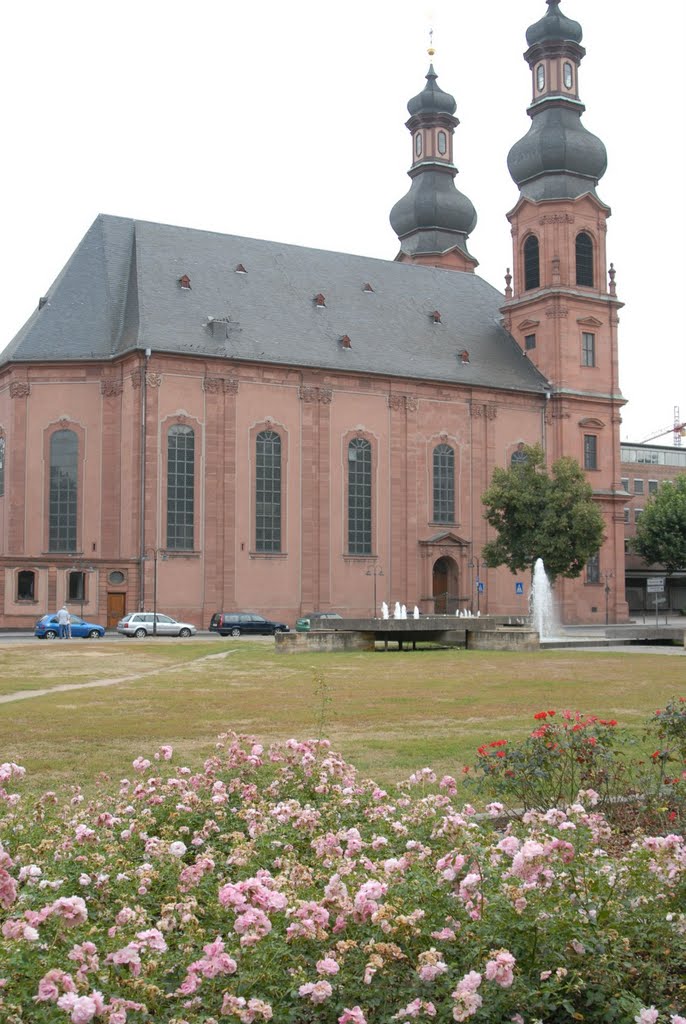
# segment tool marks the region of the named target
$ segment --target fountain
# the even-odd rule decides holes
[[[413,618],[416,620],[420,618],[420,612],[418,606],[414,606]]]
[[[384,600],[381,605],[382,617],[385,621],[389,619],[389,610],[388,605]]]
[[[533,579],[530,598],[530,608],[533,628],[539,633],[540,641],[548,640],[555,636],[559,631],[555,615],[552,590],[550,582],[545,572],[543,560],[539,557],[534,564]]]
[[[394,608],[394,612],[393,616],[395,620],[400,620],[402,617],[402,612],[400,602],[396,601]]]

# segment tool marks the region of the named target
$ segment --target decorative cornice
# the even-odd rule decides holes
[[[567,307],[554,304],[545,309],[545,316],[552,319],[561,318],[566,318],[568,315],[568,309]]]
[[[202,390],[205,392],[215,394],[222,392],[223,390],[224,379],[220,377],[204,377],[201,384]]]
[[[388,407],[393,410],[399,410],[404,409],[408,412],[416,411],[418,406],[418,398],[414,395],[393,393],[388,395],[387,399]]]
[[[333,392],[332,388],[326,386],[322,387],[311,385],[300,385],[299,390],[299,398],[306,403],[316,403],[329,404],[332,402]]]
[[[149,371],[145,373],[145,382],[148,387],[159,387],[162,382],[162,375],[155,372]],[[133,388],[137,389],[141,387],[143,380],[143,375],[144,371],[140,368],[135,368],[131,374],[131,381]]]
[[[102,378],[100,385],[100,390],[102,395],[108,397],[116,397],[122,394],[123,390],[123,383],[121,379],[112,377],[110,378]]]
[[[10,383],[9,392],[11,398],[24,398],[29,396],[31,391],[31,386],[29,382],[25,381],[15,381]]]

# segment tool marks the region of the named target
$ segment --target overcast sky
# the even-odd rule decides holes
[[[505,166],[509,147],[529,129],[530,73],[523,59],[526,28],[548,10],[544,0],[345,0],[337,4],[311,0],[88,0],[28,0],[3,7],[3,40],[0,55],[4,132],[0,347],[8,343],[35,307],[99,212],[393,259],[399,246],[387,220],[390,208],[408,189],[411,157],[405,102],[423,88],[429,27],[434,26],[435,64],[441,87],[455,95],[461,123],[456,132],[457,186],[474,202],[479,220],[468,244],[480,263],[479,273],[500,289],[512,256],[507,213],[519,196]],[[684,0],[664,0],[655,8],[598,0],[564,0],[562,11],[582,23],[587,54],[580,68],[580,95],[587,108],[583,123],[606,143],[609,165],[597,193],[613,210],[607,237],[608,259],[616,265],[618,295],[627,305],[620,315],[620,378],[625,399],[621,439],[642,440],[672,425],[675,405],[686,421],[686,339],[681,300],[686,284],[685,87],[682,52],[686,23]]]

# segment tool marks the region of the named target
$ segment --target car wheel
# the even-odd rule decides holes
[[[276,633],[284,633],[285,631],[282,627],[278,627],[273,631]]]
[[[188,628],[184,628],[180,630],[178,635],[182,638],[186,638],[191,636],[191,632]]]
[[[230,635],[234,637],[237,637],[241,635],[241,631],[239,627],[235,627],[231,630]]]
[[[87,636],[91,639],[95,639],[100,638],[101,635],[98,629],[93,629],[88,632]]]
[[[45,638],[50,639],[56,639],[58,635],[57,631],[50,629],[45,632]]]
[[[140,627],[135,630],[134,635],[137,638],[143,638],[147,636],[147,632],[145,628]]]

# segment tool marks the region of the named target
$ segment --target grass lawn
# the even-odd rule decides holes
[[[98,773],[105,772],[118,779],[131,773],[131,761],[138,755],[151,756],[162,742],[175,747],[175,763],[197,764],[211,752],[216,734],[230,729],[255,735],[262,741],[323,735],[365,774],[388,784],[425,765],[455,775],[473,759],[476,746],[487,740],[525,735],[530,729],[533,713],[544,708],[572,708],[617,720],[640,736],[647,716],[671,696],[686,694],[685,663],[683,657],[633,652],[584,652],[554,651],[531,654],[446,650],[282,655],[270,643],[214,639],[191,641],[104,642],[82,641],[0,645],[0,761],[13,760],[27,767],[30,788],[56,789],[77,783],[90,790]],[[45,695],[13,700],[13,694],[46,689]]]

